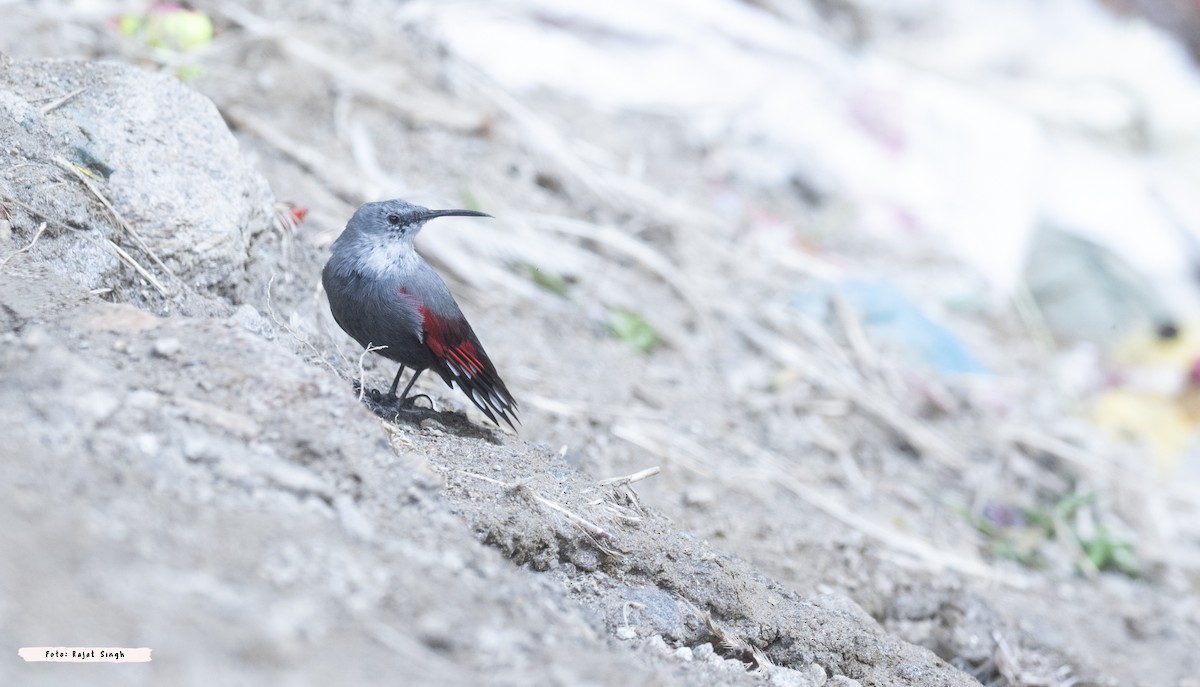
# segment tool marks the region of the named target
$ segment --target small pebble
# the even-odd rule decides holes
[[[443,614],[436,612],[430,612],[419,617],[416,622],[416,631],[422,642],[433,649],[443,651],[452,648],[458,634],[452,622]]]
[[[140,410],[157,410],[160,406],[162,402],[162,398],[158,393],[143,389],[140,389],[130,392],[126,400],[127,407]]]
[[[689,662],[693,660],[693,653],[691,649],[687,647],[679,647],[672,653],[675,657],[681,660]]]
[[[705,643],[692,648],[693,657],[697,660],[702,660],[707,661],[716,656],[711,643]]]
[[[685,490],[683,496],[684,505],[700,508],[708,506],[715,500],[716,496],[715,492],[710,488],[702,486],[694,486]]]
[[[134,442],[137,447],[146,455],[155,455],[158,453],[160,444],[157,438],[154,434],[146,432],[136,436]]]
[[[334,497],[334,506],[343,527],[361,540],[370,541],[374,539],[375,530],[373,525],[358,507],[353,498],[346,494],[340,494]]]
[[[181,350],[182,345],[178,338],[170,337],[165,337],[156,340],[153,345],[153,353],[157,356],[165,358],[169,358],[177,353]]]
[[[83,393],[75,398],[76,405],[80,411],[90,416],[97,422],[102,422],[110,417],[121,405],[120,399],[113,394],[101,389],[93,389]]]
[[[661,635],[653,635],[646,641],[646,645],[657,653],[667,655],[672,653],[670,649]]]
[[[49,340],[47,333],[44,329],[35,326],[33,327],[28,327],[25,333],[23,343],[29,349],[36,349],[46,344]]]
[[[769,684],[773,687],[813,687],[814,684],[806,672],[799,671],[780,666],[774,666],[767,671]],[[822,672],[822,684],[824,680],[824,675]]]

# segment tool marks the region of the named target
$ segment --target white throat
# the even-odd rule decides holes
[[[416,253],[412,242],[383,235],[361,236],[358,248],[359,260],[355,266],[362,274],[382,277],[400,271],[404,272],[413,269],[420,260]]]

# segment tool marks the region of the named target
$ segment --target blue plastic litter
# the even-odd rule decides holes
[[[973,374],[986,373],[987,369],[973,356],[967,347],[950,329],[928,317],[919,306],[908,299],[892,284],[880,281],[849,280],[844,282],[823,284],[810,291],[799,293],[793,298],[793,305],[818,320],[828,321],[832,313],[831,296],[840,296],[861,320],[864,330],[874,343],[900,352],[943,373],[952,374]]]

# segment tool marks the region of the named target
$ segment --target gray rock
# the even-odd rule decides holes
[[[184,291],[155,260],[156,256],[188,287],[224,293],[234,290],[244,275],[252,238],[271,227],[273,200],[265,179],[243,160],[237,143],[211,101],[172,78],[120,63],[67,60],[14,60],[0,56],[0,162],[0,193],[34,209],[32,213],[17,205],[12,214],[13,231],[22,243],[31,239],[42,218],[51,225],[37,246],[38,255],[58,274],[87,289],[112,288],[121,300],[135,300],[150,287],[144,278],[122,264],[108,242],[118,245],[170,291]],[[122,228],[98,198],[65,165],[81,170],[145,243],[152,255]],[[48,111],[46,105],[74,92],[72,96]]]

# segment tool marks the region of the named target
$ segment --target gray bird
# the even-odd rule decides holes
[[[356,211],[332,247],[332,254],[323,271],[322,280],[334,318],[344,331],[364,347],[385,347],[375,352],[401,364],[386,398],[396,400],[396,390],[406,366],[414,371],[399,399],[403,402],[422,371],[433,368],[449,386],[457,386],[495,424],[499,414],[512,428],[518,407],[442,278],[415,252],[414,239],[428,220],[446,216],[492,216],[472,210],[431,210],[398,199],[364,204]]]

